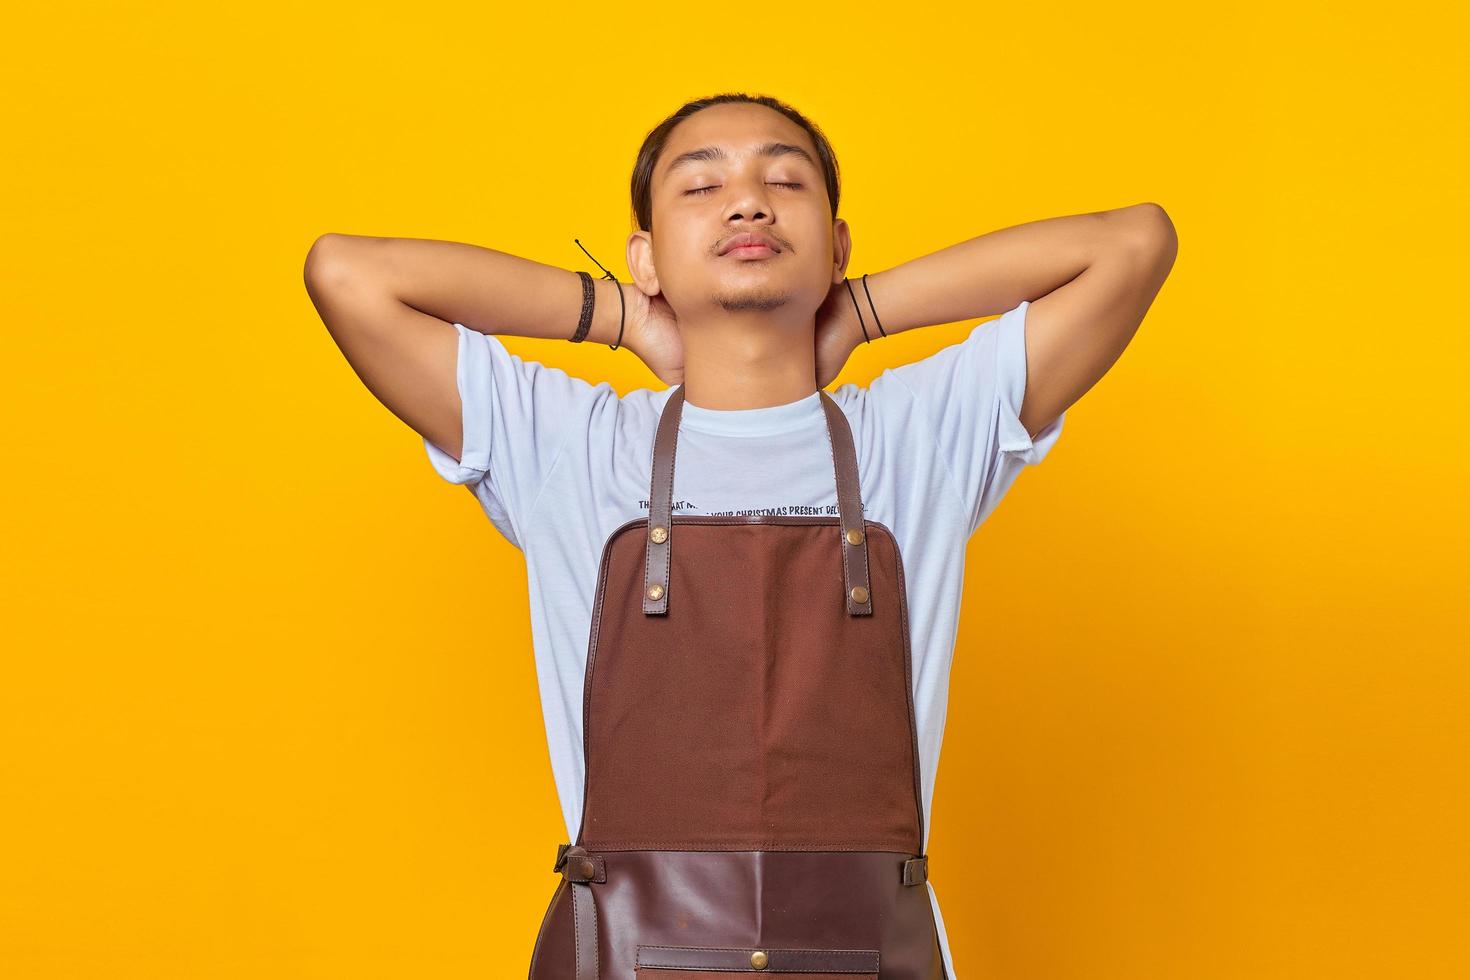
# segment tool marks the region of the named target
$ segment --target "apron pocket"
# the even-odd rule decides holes
[[[729,973],[776,974],[787,980],[810,978],[817,980],[871,980],[879,975],[879,954],[878,950],[746,947],[683,947],[656,945],[638,945],[635,966],[639,980],[729,980]]]

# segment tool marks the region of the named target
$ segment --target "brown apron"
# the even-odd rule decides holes
[[[584,686],[585,803],[576,843],[559,845],[554,869],[562,874],[543,920],[530,967],[530,980],[725,980],[730,973],[766,973],[831,980],[937,980],[945,975],[928,890],[904,580],[898,546],[889,528],[863,518],[853,438],[845,415],[825,391],[820,391],[834,460],[838,517],[672,515],[673,468],[684,390],[680,384],[662,410],[655,437],[649,516],[624,523],[605,541],[597,581]]]

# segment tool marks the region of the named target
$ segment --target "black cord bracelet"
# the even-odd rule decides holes
[[[856,312],[865,337],[865,342],[871,343],[871,339],[868,334],[861,310],[851,286],[850,279],[845,278],[844,282],[852,300]]]
[[[883,337],[888,336],[879,319],[869,291],[866,280],[869,275],[865,273],[862,277],[862,284],[870,306],[870,308],[873,313],[875,321]]]
[[[581,244],[579,240],[574,238],[574,242],[605,274],[600,278],[612,280],[615,284],[620,302],[620,323],[617,341],[609,346],[613,350],[619,349],[624,331],[626,312],[626,301],[619,281],[616,276],[604,267]],[[591,318],[590,314],[589,297],[592,293],[592,276],[588,273],[579,271],[579,275],[583,277],[584,285],[584,308],[583,313],[586,323],[586,327],[579,325],[578,332],[573,341],[578,342],[585,337],[587,327],[590,327]]]

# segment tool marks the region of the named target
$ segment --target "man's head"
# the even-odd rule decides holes
[[[628,240],[628,265],[645,293],[662,293],[681,320],[687,314],[779,311],[808,320],[841,276],[851,244],[846,222],[836,217],[840,186],[836,157],[821,130],[795,110],[770,97],[728,93],[687,103],[647,134],[630,181],[636,229]],[[748,235],[769,240],[772,250],[737,247]]]

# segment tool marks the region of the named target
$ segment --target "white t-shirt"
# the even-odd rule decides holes
[[[621,396],[606,381],[595,384],[508,352],[498,338],[455,323],[459,335],[457,383],[463,402],[463,452],[459,462],[425,439],[430,462],[445,481],[468,486],[496,528],[523,553],[527,566],[534,657],[553,773],[570,841],[575,839],[584,802],[583,686],[596,580],[604,542],[623,522],[648,515],[654,432],[672,388],[638,389]],[[849,421],[855,443],[864,516],[892,530],[904,565],[926,840],[946,713],[948,683],[958,624],[967,540],[993,510],[1025,466],[1040,463],[1060,435],[1064,415],[1031,439],[1018,418],[1026,383],[1024,332],[1028,301],[974,328],[965,339],[921,360],[884,371],[866,387],[846,383],[829,393]],[[684,402],[673,488],[674,514],[837,514],[836,485],[825,417],[816,391],[795,403],[745,410],[709,410]],[[955,977],[932,882],[929,886],[949,978]]]

